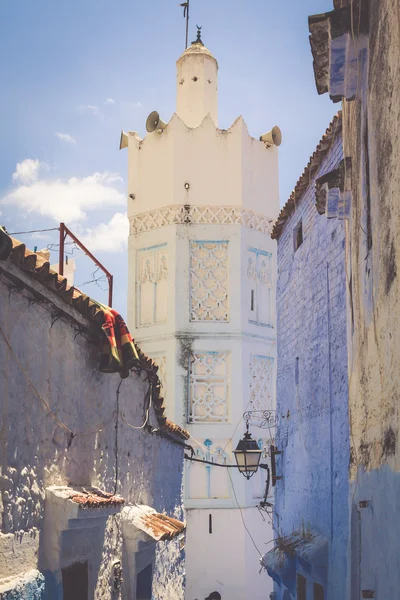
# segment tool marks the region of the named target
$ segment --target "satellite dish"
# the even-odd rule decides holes
[[[160,132],[164,129],[166,128],[166,123],[162,121],[158,112],[154,111],[149,114],[149,115],[146,121],[146,130],[150,133],[156,131]]]
[[[128,147],[128,135],[126,132],[122,131],[121,130],[120,144],[119,148],[120,150],[125,148]]]
[[[270,131],[262,135],[259,139],[263,142],[267,144],[278,146],[281,144],[282,140],[282,134],[280,129],[278,126],[274,126]]]

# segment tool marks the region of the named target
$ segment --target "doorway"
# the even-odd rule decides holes
[[[63,569],[62,570],[63,596],[63,600],[88,600],[88,561],[81,563],[79,562]]]

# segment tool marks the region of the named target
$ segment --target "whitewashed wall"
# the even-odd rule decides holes
[[[127,503],[139,502],[181,518],[182,448],[144,430],[131,430],[119,418],[117,442],[114,411],[119,388],[119,406],[129,423],[141,425],[144,418],[144,399],[148,384],[143,379],[132,374],[121,382],[119,375],[103,374],[98,371],[100,346],[63,318],[55,319],[54,310],[44,303],[32,303],[32,295],[25,290],[15,289],[5,274],[0,274],[0,323],[29,378],[60,419],[74,432],[83,432],[70,440],[69,434],[58,425],[33,392],[4,342],[0,343],[0,392],[1,404],[0,485],[1,491],[0,578],[18,577],[30,569],[40,569],[46,574],[46,598],[62,598],[61,569],[80,559],[89,559],[90,598],[118,598],[110,590],[111,561],[123,557],[119,517],[110,517],[98,528],[70,530],[64,533],[51,551],[52,556],[46,553],[43,526],[46,508],[45,489],[50,485],[96,486],[108,492],[116,492],[124,497]],[[157,598],[180,598],[183,594],[183,558],[176,541],[172,543],[159,557],[154,543],[153,559],[155,571],[154,592]],[[3,261],[0,266],[23,284],[27,282],[83,325],[89,326],[83,317],[38,283],[30,279],[11,263]],[[129,581],[126,573],[126,585],[134,585],[136,573],[131,571]],[[116,470],[116,449],[118,464],[118,474]],[[104,424],[102,432],[95,433]]]

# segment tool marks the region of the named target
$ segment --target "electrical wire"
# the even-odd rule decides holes
[[[59,230],[59,226],[54,228],[41,229],[26,231],[21,231],[9,233],[7,232],[8,235],[17,235],[28,234],[32,233],[41,232],[54,231]]]
[[[98,282],[99,281],[104,281],[106,280],[106,276],[105,275],[98,278],[92,279],[73,286],[79,288],[89,284]],[[101,289],[103,289],[102,287]],[[105,291],[104,289],[103,291]]]
[[[230,438],[227,442],[223,450],[225,451],[228,446],[231,442],[236,433],[237,430],[239,426],[243,420],[243,414],[238,421],[236,426]],[[265,356],[269,356],[273,347],[276,343],[276,339],[275,339],[273,340],[272,340],[271,344]],[[251,398],[250,398],[247,403],[244,412],[246,412],[251,402]]]
[[[120,413],[119,413],[123,422],[129,427],[132,429],[136,429],[139,430],[144,429],[144,427],[148,424],[149,418],[149,414],[152,404],[152,384],[150,383],[147,394],[146,395],[146,402],[148,398],[149,400],[149,404],[146,411],[145,415],[145,419],[142,425],[140,426],[136,426],[131,424],[127,421],[126,420],[123,412],[121,410]]]
[[[190,434],[190,438],[194,443],[196,445],[211,455],[216,455],[217,453],[216,451],[212,451],[199,441]],[[243,420],[243,414],[239,419],[231,436],[226,443],[223,449],[224,453],[231,442]],[[269,356],[273,347],[276,343],[276,340],[272,340],[269,348],[266,354]],[[245,407],[244,412],[246,412],[251,402],[251,397],[247,403]],[[268,426],[270,436],[273,437],[272,435],[270,426]]]
[[[118,466],[119,468],[118,461],[118,437],[119,429],[118,424],[119,424],[118,420],[119,412],[119,397],[121,385],[123,380],[121,380],[117,388],[116,393],[116,397],[115,410],[116,414],[115,431],[115,472],[114,491],[114,495],[117,495],[118,481],[119,471]]]
[[[261,553],[252,535],[245,522],[243,511],[238,501],[235,488],[234,486],[232,477],[229,470],[228,471],[228,475],[230,479],[234,496],[237,505],[239,509],[242,521],[244,528],[248,535],[259,556],[260,560],[263,558]]]

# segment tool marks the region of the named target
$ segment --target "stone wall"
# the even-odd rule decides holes
[[[352,285],[350,289],[349,320],[351,324],[349,391],[352,451],[349,503],[352,509],[353,539],[351,561],[351,594],[358,594],[360,590],[373,590],[376,597],[396,598],[400,593],[400,569],[392,561],[398,555],[400,475],[399,416],[400,354],[400,292],[399,277],[400,241],[400,212],[399,199],[400,177],[400,51],[399,6],[397,0],[370,0],[369,4],[369,28],[367,49],[359,64],[358,93],[356,100],[344,101],[345,152],[353,162],[352,201],[352,215],[349,248]]]
[[[277,460],[277,475],[284,477],[276,485],[276,534],[286,536],[295,532],[315,532],[327,540],[329,549],[328,575],[319,580],[324,586],[328,598],[345,598],[346,552],[348,537],[348,514],[347,510],[349,447],[347,396],[345,229],[345,222],[337,219],[328,219],[316,211],[314,179],[311,179],[307,188],[285,225],[278,242],[277,320],[278,358],[277,391],[277,417],[278,421],[277,446],[283,453]],[[314,178],[334,169],[342,158],[342,141],[339,132],[334,138],[330,149]],[[294,251],[295,230],[302,223],[303,243]],[[296,572],[288,588],[294,593]],[[314,565],[307,577],[318,580],[313,574]],[[309,579],[310,593],[312,583]]]
[[[43,570],[44,562],[43,524],[45,503],[45,488],[51,485],[96,486],[105,491],[122,495],[127,503],[141,503],[182,519],[181,492],[183,449],[167,440],[142,429],[132,429],[116,416],[117,407],[127,422],[136,426],[141,425],[145,419],[144,402],[148,384],[144,377],[132,374],[122,381],[118,374],[105,374],[98,372],[100,346],[78,327],[56,314],[48,304],[33,301],[32,295],[24,289],[25,275],[10,263],[3,262],[1,266],[19,280],[21,286],[17,287],[4,275],[0,273],[0,324],[18,358],[18,363],[2,339],[0,346],[0,389],[1,403],[0,440],[1,490],[0,577],[16,576],[31,569]],[[91,597],[106,599],[112,596],[110,585],[111,562],[122,555],[118,516],[112,516],[94,537],[93,554],[97,553],[96,572],[90,574]],[[182,554],[174,546],[158,558],[153,590],[155,597],[164,599],[173,572],[174,598],[183,596],[183,571]],[[60,569],[86,555],[87,533],[67,531],[60,553]],[[46,574],[47,598],[62,598],[60,570]],[[76,321],[87,327],[88,323],[73,309],[63,305]],[[56,295],[46,289],[45,294],[57,305],[63,304]],[[58,423],[57,418],[73,432],[73,436]],[[31,287],[41,287],[36,281],[28,280]],[[45,408],[44,402],[48,403],[52,412]],[[43,402],[33,390],[34,385]],[[153,414],[153,426],[157,425]]]

